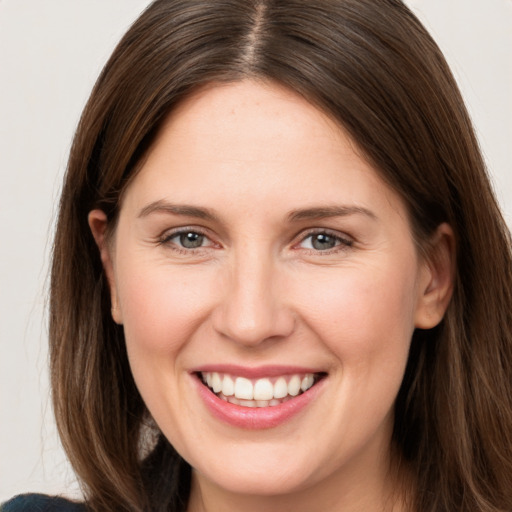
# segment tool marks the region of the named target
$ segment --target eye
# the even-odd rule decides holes
[[[180,244],[185,248],[191,249],[201,247],[203,246],[205,240],[205,236],[201,234],[194,232],[189,232],[185,233],[182,233],[176,236]]]
[[[310,233],[305,237],[302,240],[299,245],[303,248],[318,251],[329,251],[338,247],[343,248],[351,246],[353,242],[349,239],[324,231],[318,232]]]
[[[165,245],[169,244],[174,246],[178,249],[182,249],[191,250],[214,245],[207,236],[197,231],[187,229],[172,233],[164,237],[161,243]]]

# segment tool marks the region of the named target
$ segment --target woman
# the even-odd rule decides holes
[[[254,510],[503,511],[512,509],[511,267],[509,235],[497,207],[462,99],[440,51],[410,11],[398,0],[266,1],[158,1],[154,2],[125,35],[96,84],[77,131],[63,191],[53,258],[50,335],[54,406],[62,440],[84,488],[87,510]]]

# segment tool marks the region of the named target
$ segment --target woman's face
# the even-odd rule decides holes
[[[130,365],[139,391],[162,432],[195,470],[194,475],[203,486],[244,493],[263,494],[287,493],[331,482],[356,482],[360,486],[383,477],[388,468],[394,402],[403,376],[414,326],[429,327],[439,321],[428,302],[435,284],[432,269],[419,258],[403,202],[358,152],[357,147],[339,126],[298,95],[276,85],[245,81],[205,88],[181,104],[167,120],[140,171],[124,195],[115,237],[110,245],[102,242],[103,222],[101,212],[91,212],[90,223],[98,241],[111,286],[114,319],[123,324]]]

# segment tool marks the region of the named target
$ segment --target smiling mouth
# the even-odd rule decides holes
[[[325,373],[311,373],[286,375],[275,377],[268,377],[256,379],[250,379],[225,373],[213,372],[198,372],[198,377],[206,387],[219,398],[232,404],[250,408],[258,408],[278,406],[306,392],[310,389],[326,375]]]

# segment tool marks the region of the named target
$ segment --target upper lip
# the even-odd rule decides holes
[[[265,365],[253,367],[242,366],[233,364],[205,364],[192,369],[190,373],[197,373],[214,372],[234,375],[251,379],[256,379],[266,377],[273,377],[296,374],[317,374],[326,372],[316,368],[286,365]]]

